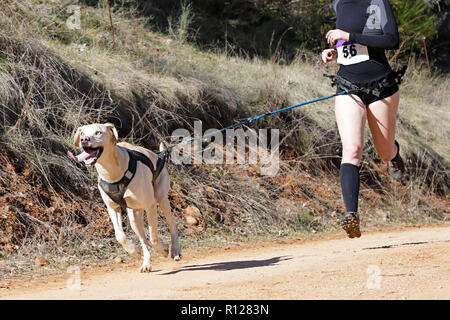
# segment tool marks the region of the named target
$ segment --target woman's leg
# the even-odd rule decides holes
[[[351,238],[360,236],[359,225],[359,218],[357,214],[360,181],[359,176],[359,167],[362,155],[364,140],[364,131],[366,119],[366,107],[358,97],[345,95],[337,97],[335,105],[336,120],[342,144],[342,160],[340,168],[340,182],[345,205],[347,213],[344,217],[341,224],[344,229]]]
[[[367,115],[368,122],[373,138],[375,148],[381,159],[386,162],[391,161],[397,154],[397,148],[395,144],[396,119],[399,102],[399,93],[398,91],[390,97],[374,102],[368,106]]]
[[[354,95],[344,95],[336,97],[335,106],[336,121],[341,139],[343,149],[342,152],[342,163],[347,163],[352,164],[355,166],[360,166],[364,143],[364,129],[367,116],[366,111],[366,107],[363,103],[360,98]]]

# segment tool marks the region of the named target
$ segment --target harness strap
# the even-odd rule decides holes
[[[156,170],[151,160],[146,156],[140,152],[134,150],[126,149],[129,155],[128,167],[123,176],[122,179],[116,182],[112,183],[107,182],[102,179],[99,179],[99,185],[102,189],[115,203],[120,205],[123,208],[127,208],[126,202],[123,198],[127,187],[135,175],[137,167],[137,162],[140,161],[150,169],[153,177],[152,182],[154,186],[156,180],[159,176],[161,172],[164,167],[168,154],[167,149],[166,151],[157,153],[158,157],[156,165]]]
[[[362,91],[368,93],[368,89],[367,88],[363,88],[337,75],[334,75],[322,74],[326,77],[330,78],[332,82],[331,85],[333,87],[341,87],[357,91]]]
[[[407,66],[403,66],[399,71],[393,71],[393,73],[384,79],[380,82],[378,82],[376,86],[372,88],[368,88],[359,86],[337,75],[332,75],[324,74],[324,76],[330,78],[332,81],[332,87],[337,86],[335,87],[354,90],[366,93],[367,94],[371,94],[377,97],[380,97],[382,89],[391,86],[395,84],[399,85],[402,81],[402,79],[406,71]]]

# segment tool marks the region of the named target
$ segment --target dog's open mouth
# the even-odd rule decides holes
[[[93,148],[89,147],[83,147],[83,152],[75,157],[69,150],[67,153],[68,157],[77,162],[79,162],[83,161],[87,166],[91,166],[95,164],[101,155],[103,151],[102,147]]]

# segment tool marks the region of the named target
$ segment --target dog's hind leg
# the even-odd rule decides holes
[[[171,212],[170,203],[168,199],[168,197],[162,197],[164,198],[158,200],[159,204],[164,215],[168,223],[171,236],[171,257],[175,260],[177,261],[181,259],[181,250],[179,245],[178,234],[176,224],[173,217]]]
[[[138,237],[142,247],[143,251],[143,262],[142,266],[139,270],[139,272],[151,272],[151,251],[150,253],[151,248],[150,244],[147,239],[145,233],[143,216],[145,211],[141,210],[131,209],[127,209],[128,216],[129,218],[130,224],[133,230]]]
[[[160,241],[159,242],[158,231],[158,219],[156,203],[153,203],[150,207],[146,209],[150,239],[152,245],[155,250],[156,250],[165,257],[167,257],[169,252],[168,247],[168,245]]]
[[[127,239],[125,234],[123,230],[122,221],[122,216],[120,211],[120,207],[118,210],[114,209],[115,208],[107,207],[108,212],[112,223],[114,228],[115,234],[116,239],[130,255],[136,257],[134,258],[139,258],[140,255],[136,247],[133,242]]]

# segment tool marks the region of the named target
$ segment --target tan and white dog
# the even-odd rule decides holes
[[[143,263],[140,272],[151,272],[150,252],[151,246],[164,256],[168,256],[169,252],[168,245],[158,240],[157,203],[159,205],[168,223],[171,236],[171,257],[175,260],[179,260],[181,256],[177,230],[171,211],[168,196],[168,192],[170,185],[170,176],[165,166],[157,178],[153,183],[152,171],[142,162],[138,161],[135,174],[127,187],[123,197],[126,203],[128,217],[133,230],[139,238],[143,251]],[[147,149],[124,142],[118,143],[118,132],[113,124],[108,123],[104,124],[91,124],[78,128],[74,137],[74,145],[83,149],[81,155],[75,156],[68,152],[69,157],[78,162],[83,162],[88,166],[95,166],[100,179],[110,183],[118,182],[127,171],[130,158],[127,149],[138,151],[150,159],[152,163],[156,166],[157,155]],[[126,236],[122,227],[121,210],[120,205],[114,202],[99,185],[101,196],[105,204],[114,227],[116,239],[130,255],[139,256],[136,246]],[[144,211],[146,211],[150,236],[150,244],[146,238],[144,224]]]

